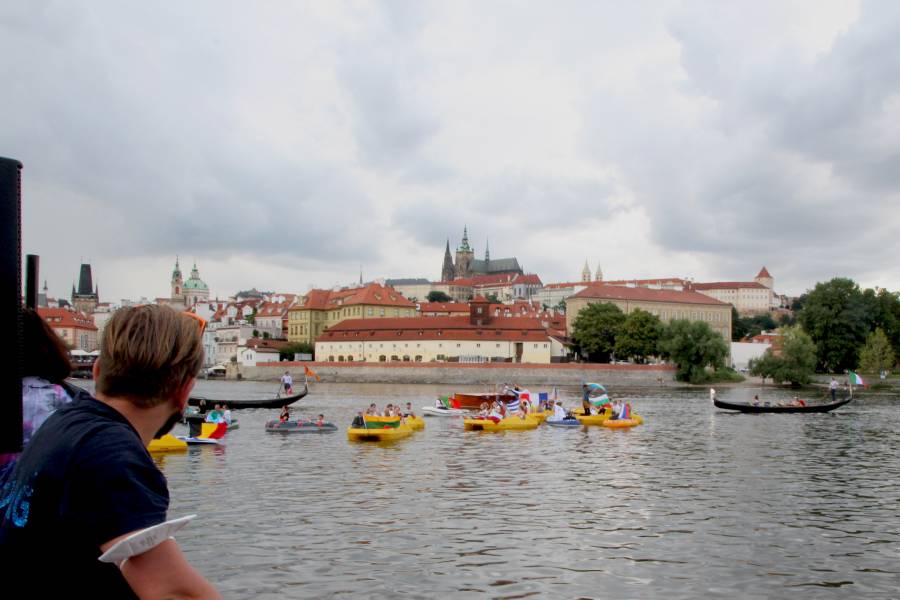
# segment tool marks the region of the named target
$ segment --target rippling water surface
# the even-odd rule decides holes
[[[426,431],[391,445],[349,443],[343,431],[356,410],[371,403],[411,402],[418,408],[450,390],[445,386],[317,384],[310,395],[293,406],[296,414],[323,414],[342,428],[332,435],[279,435],[264,432],[263,422],[278,415],[274,410],[237,411],[241,428],[228,434],[224,448],[203,447],[157,459],[172,489],[171,516],[197,513],[201,516],[178,538],[189,559],[230,598],[336,597],[569,598],[798,598],[897,597],[900,580],[900,453],[897,398],[873,397],[826,415],[738,415],[715,410],[702,389],[617,389],[647,421],[634,430],[540,428],[531,431],[494,434],[463,431],[460,419],[428,418]],[[263,397],[273,394],[275,383],[201,382],[197,391],[209,397]],[[737,388],[719,393],[724,399],[745,400],[754,390]],[[575,406],[578,390],[568,387],[560,392]]]

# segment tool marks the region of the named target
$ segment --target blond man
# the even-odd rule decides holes
[[[149,548],[131,551],[131,555],[115,564],[98,561],[101,554],[132,533],[166,522],[169,498],[166,481],[145,448],[153,438],[169,431],[182,415],[202,361],[202,319],[161,306],[142,306],[119,309],[104,327],[100,357],[95,364],[96,398],[82,391],[70,405],[52,415],[27,446],[9,478],[0,489],[0,556],[5,569],[29,585],[40,585],[41,596],[62,597],[81,589],[93,596],[123,598],[220,598],[215,589],[188,563],[172,537]]]

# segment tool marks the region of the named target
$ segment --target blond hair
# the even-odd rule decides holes
[[[196,377],[201,367],[203,355],[201,329],[197,321],[165,306],[147,305],[118,309],[106,325],[102,335],[98,377],[96,384],[97,391],[108,396],[126,398],[142,408],[154,407],[170,399],[176,391]]]

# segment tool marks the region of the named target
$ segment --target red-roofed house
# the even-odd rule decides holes
[[[89,353],[98,349],[98,329],[91,318],[71,308],[41,308],[37,309],[38,313],[59,336],[67,347],[71,349],[79,349]]]
[[[473,301],[468,316],[367,319],[349,319],[334,325],[316,339],[316,359],[322,361],[353,362],[435,362],[508,362],[551,363],[552,342],[540,320],[527,317],[492,318],[487,309],[488,303]]]
[[[780,300],[776,296],[773,290],[774,280],[764,266],[753,281],[747,282],[719,282],[697,283],[692,284],[691,289],[721,301],[733,305],[739,314],[744,315],[761,314],[769,312],[780,305]]]
[[[288,341],[312,344],[323,332],[347,319],[382,318],[411,318],[416,316],[416,305],[391,287],[375,283],[371,283],[361,287],[336,290],[311,290],[302,301],[288,310]]]
[[[595,284],[570,297],[566,302],[566,312],[567,326],[569,333],[580,310],[591,304],[605,302],[614,304],[627,314],[638,308],[656,315],[665,323],[677,319],[706,322],[712,329],[720,333],[728,343],[731,339],[731,307],[727,304],[698,292],[652,289],[640,287],[629,287]]]

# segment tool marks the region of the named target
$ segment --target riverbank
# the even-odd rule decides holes
[[[325,381],[340,383],[412,383],[435,384],[493,384],[507,382],[529,385],[577,385],[586,381],[601,381],[605,384],[624,384],[640,386],[683,386],[674,380],[675,368],[670,365],[621,365],[576,363],[542,364],[487,363],[481,364],[437,363],[369,363],[297,362],[273,362],[250,367],[239,365],[228,365],[227,378],[257,381],[277,381],[288,370],[296,380],[303,377],[304,367],[308,366]]]

